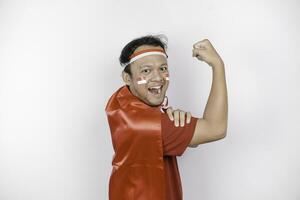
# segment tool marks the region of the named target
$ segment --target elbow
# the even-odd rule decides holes
[[[227,118],[226,120],[218,121],[219,122],[211,121],[210,120],[212,134],[215,140],[219,140],[225,138],[227,134]]]
[[[217,135],[218,135],[219,139],[222,139],[226,137],[227,133],[227,120],[224,122],[220,123],[216,131]]]
[[[227,133],[226,131],[221,134],[220,135],[220,139],[224,139],[226,137]]]
[[[216,138],[218,139],[222,139],[226,137],[227,133],[227,128],[223,129],[222,129],[216,132]]]
[[[222,132],[221,137],[221,139],[225,138],[227,135],[227,129],[226,129]]]

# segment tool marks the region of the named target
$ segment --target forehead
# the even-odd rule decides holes
[[[167,63],[167,59],[162,55],[150,55],[143,57],[139,59],[138,59],[132,63],[132,65],[139,66],[146,64],[151,65],[160,65],[164,63]],[[159,46],[143,45],[139,47],[134,51],[134,53],[138,52],[142,50],[150,49],[158,49],[163,50],[163,48]]]

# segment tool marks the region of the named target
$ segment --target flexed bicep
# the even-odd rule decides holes
[[[207,120],[202,118],[197,119],[197,123],[195,129],[194,134],[190,142],[189,147],[196,147],[200,144],[202,144],[219,140],[225,137],[226,135],[227,134],[219,131],[217,130],[219,130],[216,126],[215,124],[211,123]]]

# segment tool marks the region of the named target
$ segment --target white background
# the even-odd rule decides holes
[[[294,0],[278,1],[236,1],[197,0],[173,1],[169,0],[99,1],[73,1],[69,0],[45,1],[2,1],[0,3],[0,200],[108,200],[108,184],[113,153],[109,129],[104,110],[107,101],[111,94],[123,84],[120,75],[122,69],[117,60],[124,45],[132,39],[148,34],[166,34],[169,40],[168,47],[170,74],[170,86],[167,94],[173,107],[189,111],[196,117],[202,117],[210,90],[212,78],[211,68],[206,64],[192,57],[192,44],[207,37],[219,52],[225,63],[229,105],[229,121],[226,139],[202,145],[195,149],[190,148],[178,159],[181,175],[185,200],[300,200],[300,194],[300,125],[299,121],[300,103],[299,87],[300,83],[300,23],[299,1]]]

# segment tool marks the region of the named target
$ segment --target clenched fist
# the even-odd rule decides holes
[[[213,67],[224,64],[223,61],[213,46],[208,39],[204,39],[204,40],[198,42],[193,45],[193,57],[197,57],[197,59],[205,62],[209,65]]]

